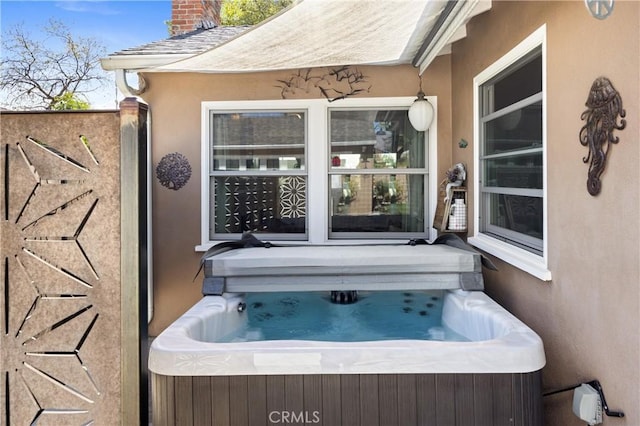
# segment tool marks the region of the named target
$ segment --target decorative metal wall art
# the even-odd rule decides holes
[[[599,194],[601,189],[601,176],[604,171],[608,154],[612,143],[617,144],[620,139],[612,134],[614,130],[623,130],[626,126],[626,112],[623,108],[621,97],[607,77],[598,77],[592,84],[586,105],[588,109],[582,113],[581,119],[587,123],[581,128],[579,135],[580,143],[584,146],[588,146],[589,152],[583,159],[584,163],[590,162],[588,171],[587,190],[593,196]]]
[[[299,70],[295,73],[287,80],[277,80],[278,85],[274,86],[281,89],[281,95],[283,99],[291,98],[298,92],[309,94],[313,90],[317,90],[330,102],[367,92],[371,89],[371,85],[367,83],[366,77],[359,71],[348,66],[344,66],[336,68],[326,68],[326,72],[322,73],[320,69],[313,69]]]
[[[191,176],[192,170],[188,160],[186,157],[179,153],[176,152],[165,155],[160,161],[156,167],[156,175],[158,180],[164,187],[175,190],[178,190],[184,186],[189,180]]]
[[[593,17],[597,19],[604,20],[612,13],[614,5],[614,0],[585,0],[585,5]]]

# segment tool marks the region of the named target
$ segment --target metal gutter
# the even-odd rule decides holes
[[[130,86],[127,80],[127,69],[115,69],[115,81],[118,88],[123,94],[126,97],[140,97],[145,91],[147,86],[146,81],[142,75],[138,73],[138,77],[139,85],[138,90]]]
[[[196,54],[191,53],[189,54],[156,54],[134,55],[124,55],[110,56],[100,59],[102,68],[107,71],[122,70],[122,69],[132,71],[169,64],[169,63],[188,58]]]
[[[459,0],[449,0],[441,13],[438,17],[434,26],[426,37],[418,51],[414,57],[412,61],[412,65],[417,67],[419,64],[422,58],[430,47],[437,34],[441,29],[445,21],[451,13],[456,6]]]
[[[465,26],[467,21],[472,17],[488,10],[491,8],[491,0],[449,0],[443,11],[438,18],[435,25],[428,35],[412,61],[412,65],[420,68],[421,75],[439,53],[454,39],[460,28]]]

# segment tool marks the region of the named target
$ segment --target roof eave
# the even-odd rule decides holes
[[[460,34],[464,33],[466,35],[465,27],[467,22],[473,17],[490,9],[492,4],[492,0],[470,0],[466,1],[450,1],[451,9],[447,16],[443,17],[442,21],[429,35],[425,41],[425,43],[416,56],[413,61],[413,65],[419,68],[421,75],[436,57],[446,51],[450,44],[460,38]]]
[[[100,59],[102,68],[106,71],[126,70],[133,71],[165,65],[173,62],[191,57],[194,54],[147,54],[143,55],[114,55],[105,57]]]

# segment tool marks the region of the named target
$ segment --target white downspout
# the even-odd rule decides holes
[[[127,70],[123,69],[116,69],[115,72],[116,84],[118,88],[125,97],[135,97],[140,98],[140,95],[145,92],[146,88],[146,80],[138,73],[139,83],[139,87],[140,88],[136,89],[130,86],[127,81]]]
[[[152,160],[151,137],[151,114],[150,109],[147,109],[147,164],[149,164],[147,178],[147,264],[147,299],[147,315],[148,323],[152,322],[154,311],[154,295],[153,262],[153,238],[152,205],[152,191],[153,171]]]

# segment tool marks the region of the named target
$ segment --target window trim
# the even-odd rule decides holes
[[[329,109],[337,107],[344,108],[377,108],[410,107],[416,97],[377,97],[375,98],[350,98],[331,103],[325,99],[264,100],[246,101],[203,101],[201,105],[201,243],[195,247],[196,251],[204,251],[221,241],[209,239],[209,212],[210,204],[209,163],[210,123],[211,111],[240,110],[272,110],[305,109],[307,113],[307,144],[306,148],[307,212],[325,212],[321,214],[307,215],[307,240],[277,241],[281,243],[318,245],[327,244],[352,244],[391,243],[406,242],[409,237],[401,237],[397,239],[329,239],[329,199],[328,194],[329,159],[327,153],[329,149],[328,132]],[[433,123],[428,130],[429,149],[426,175],[429,179],[428,192],[428,208],[425,212],[427,224],[427,238],[431,240],[437,236],[432,223],[435,212],[438,191],[435,173],[437,169],[437,97],[427,96],[436,111]],[[319,158],[324,161],[313,161]]]
[[[548,281],[552,279],[551,272],[548,267],[548,234],[547,151],[547,106],[546,61],[547,57],[546,42],[546,25],[543,25],[503,56],[473,78],[473,114],[474,138],[477,142],[474,147],[474,202],[474,234],[467,240],[473,245],[534,276],[543,281]],[[480,202],[481,193],[480,188],[480,180],[481,172],[480,163],[481,149],[480,145],[482,125],[480,115],[481,87],[502,72],[538,48],[542,50],[542,121],[543,215],[543,236],[542,255],[540,256],[494,237],[480,232],[480,215],[481,211]]]

